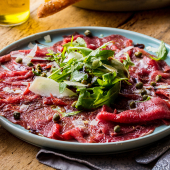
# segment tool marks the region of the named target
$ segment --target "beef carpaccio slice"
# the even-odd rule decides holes
[[[156,61],[151,59],[149,54],[142,49],[135,47],[127,52],[135,65],[129,69],[130,75],[130,81],[131,85],[122,82],[120,93],[116,101],[111,108],[107,106],[90,111],[84,111],[76,115],[68,117],[62,117],[58,123],[53,122],[53,116],[56,112],[59,113],[54,107],[58,106],[60,112],[71,112],[77,110],[70,105],[77,99],[70,99],[66,98],[58,99],[55,97],[44,97],[35,94],[29,90],[30,83],[34,80],[34,75],[32,72],[32,68],[15,62],[15,58],[12,58],[10,54],[0,57],[0,62],[3,66],[0,67],[0,115],[6,117],[9,121],[22,126],[34,133],[39,134],[52,139],[69,141],[70,140],[77,140],[78,142],[89,143],[99,143],[123,141],[140,137],[152,133],[156,127],[167,123],[170,118],[170,114],[169,93],[168,89],[161,89],[161,85],[168,86],[170,83],[170,68],[165,61]],[[88,37],[78,34],[74,34],[74,41],[79,37],[83,38],[86,42],[88,48],[95,49],[99,47],[103,44],[109,41],[115,42],[106,49],[114,50],[116,54],[123,49],[129,46],[133,46],[133,41],[120,35],[112,35],[104,38],[92,37]],[[142,101],[140,92],[135,86],[138,81],[143,82],[146,92],[151,96],[151,100],[142,102],[136,102],[136,109],[130,109],[129,104],[132,101]],[[56,52],[62,52],[63,48],[62,45],[71,41],[72,37],[70,36],[66,36],[63,40],[49,48]],[[51,67],[50,62],[41,60],[39,61],[33,60],[34,64],[39,63],[43,70],[49,71]],[[46,57],[47,51],[48,48],[38,49],[36,52],[36,57]],[[162,76],[161,81],[157,83],[156,87],[149,86],[158,74]],[[15,120],[12,114],[16,111],[20,112],[20,120]],[[134,53],[139,51],[143,53],[140,59],[135,57]],[[113,128],[118,124],[121,128],[120,132],[116,133]],[[21,52],[28,54],[31,50],[18,50]],[[123,54],[117,59],[121,61],[125,55]],[[4,66],[9,69],[10,70],[4,69]]]

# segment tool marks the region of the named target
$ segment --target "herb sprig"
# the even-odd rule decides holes
[[[63,45],[64,49],[61,54],[56,54],[52,51],[48,51],[51,58],[47,58],[52,61],[56,61],[60,68],[53,72],[49,77],[59,83],[59,90],[61,94],[67,86],[68,89],[69,83],[76,89],[78,95],[78,99],[75,107],[80,110],[85,109],[92,109],[97,108],[104,105],[109,105],[114,102],[120,90],[121,84],[120,82],[124,80],[128,82],[129,76],[129,71],[128,73],[129,66],[135,65],[131,62],[129,55],[122,63],[114,58],[114,51],[105,49],[107,46],[113,42],[108,42],[104,44],[100,47],[95,50],[88,49],[86,43],[83,39],[79,37],[73,42],[73,36],[71,42]],[[86,84],[86,86],[83,85]]]

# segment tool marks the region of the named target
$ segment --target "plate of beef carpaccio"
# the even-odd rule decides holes
[[[88,152],[95,153],[123,151],[136,148],[150,143],[162,138],[169,134],[170,112],[169,91],[170,93],[170,70],[168,54],[170,47],[162,41],[157,40],[148,36],[125,30],[101,27],[75,27],[42,32],[25,38],[13,43],[0,51],[0,123],[7,130],[23,140],[41,147],[46,148],[58,149],[77,152]]]

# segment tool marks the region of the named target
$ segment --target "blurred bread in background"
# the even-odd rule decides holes
[[[38,18],[43,18],[54,14],[73,4],[82,0],[46,0],[46,2],[45,2],[39,6],[37,13]]]

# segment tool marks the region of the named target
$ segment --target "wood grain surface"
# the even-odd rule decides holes
[[[70,27],[81,26],[101,26],[119,28],[130,30],[145,34],[164,41],[170,45],[170,9],[169,7],[162,9],[148,11],[128,12],[105,12],[93,11],[81,9],[71,6],[56,14],[47,18],[39,19],[37,18],[36,14],[38,6],[44,1],[42,0],[31,0],[31,11],[30,18],[27,22],[22,25],[14,27],[0,27],[0,35],[1,39],[0,48],[1,49],[13,42],[29,35],[48,30]],[[36,154],[39,150],[39,148],[22,141],[9,133],[2,127],[0,127],[0,170],[49,170],[54,169],[41,164],[35,158]]]

